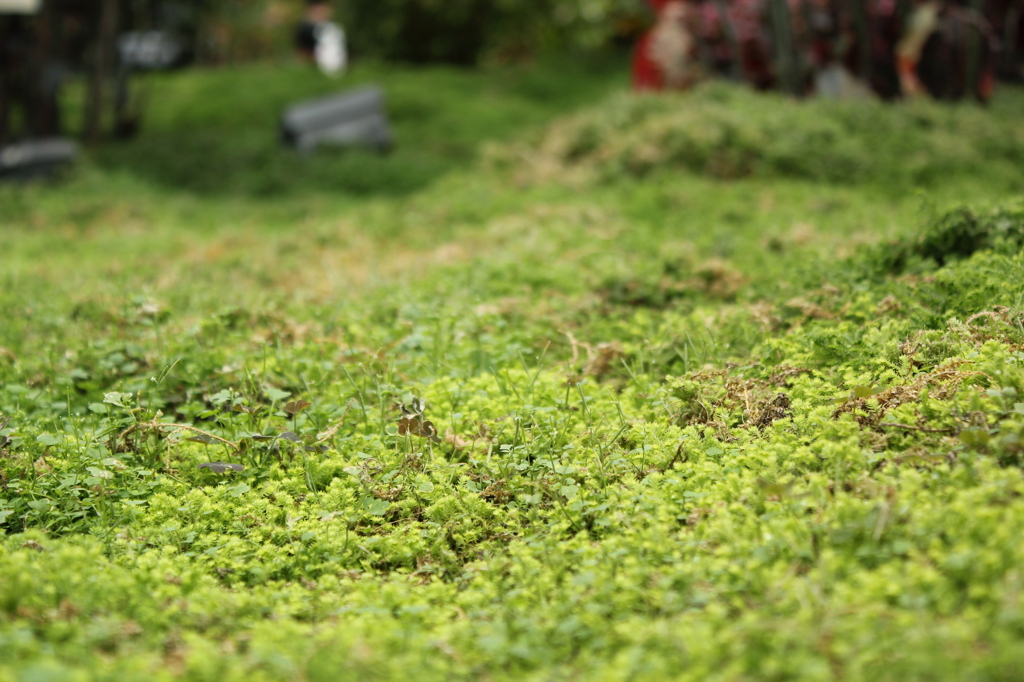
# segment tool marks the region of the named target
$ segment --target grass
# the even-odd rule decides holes
[[[625,76],[613,61],[605,57],[593,63],[578,60],[536,69],[512,68],[493,69],[483,78],[469,70],[434,67],[426,78],[417,69],[393,70],[384,65],[365,64],[336,82],[299,63],[269,63],[247,67],[243,74],[233,70],[148,77],[138,88],[140,98],[149,106],[140,139],[99,149],[94,160],[107,173],[125,173],[174,190],[214,196],[270,197],[321,194],[364,196],[402,196],[421,189],[437,177],[472,161],[481,142],[506,137],[601,96],[623,81]],[[386,84],[389,112],[395,125],[398,150],[392,155],[322,153],[312,160],[282,149],[276,136],[279,114],[293,102],[373,83]]]
[[[0,679],[178,679],[1011,680],[1024,662],[1021,564],[1024,358],[1019,90],[1003,89],[991,108],[791,102],[717,85],[665,99],[626,99],[621,66],[567,62],[482,72],[361,66],[346,83],[381,81],[389,92],[400,147],[389,157],[324,152],[305,160],[275,146],[272,120],[284,102],[340,86],[291,66],[180,73],[151,81],[149,125],[138,142],[91,149],[81,167],[58,186],[0,188],[0,528]]]

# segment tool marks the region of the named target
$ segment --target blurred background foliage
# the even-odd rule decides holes
[[[511,62],[528,59],[543,51],[555,49],[595,49],[617,44],[628,45],[653,19],[647,5],[639,0],[401,0],[346,0],[334,2],[336,17],[347,31],[350,48],[355,56],[407,61],[417,63],[437,62],[472,65],[485,61]],[[197,53],[200,61],[213,62],[245,60],[282,54],[291,48],[291,28],[303,11],[304,3],[296,0],[198,0],[196,4],[206,21]]]
[[[339,16],[350,31],[350,40],[355,53],[416,62],[440,61],[471,65],[483,57],[510,60],[526,58],[543,48],[593,48],[632,38],[649,18],[644,4],[635,0],[534,0],[528,3],[517,0],[350,0],[342,5]]]

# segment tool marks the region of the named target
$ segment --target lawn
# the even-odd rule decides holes
[[[717,83],[668,97],[631,97],[623,62],[568,59],[475,71],[362,64],[339,82],[286,63],[167,74],[145,81],[149,112],[139,139],[90,148],[78,168],[55,185],[0,188],[0,681],[49,680],[1016,680],[1024,666],[1024,185],[1024,90],[1004,88],[989,107],[795,101]],[[275,117],[289,101],[367,82],[385,86],[399,144],[390,156],[323,151],[306,158],[277,146]]]

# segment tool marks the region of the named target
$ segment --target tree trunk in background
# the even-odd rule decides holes
[[[1002,74],[1012,77],[1021,75],[1016,72],[1017,56],[1016,52],[1018,46],[1021,15],[1021,3],[1011,1],[1006,13],[1003,40],[1004,49]]]
[[[10,126],[10,119],[14,85],[12,81],[12,74],[10,74],[5,56],[0,58],[0,146],[5,145],[9,140],[11,135]],[[5,40],[9,29],[6,23],[8,18],[0,17],[0,40]],[[4,43],[0,42],[0,48]]]
[[[982,48],[981,42],[983,37],[980,29],[972,22],[965,27],[968,32],[967,41],[966,88],[965,97],[973,98],[977,97],[981,67],[981,56],[980,52]],[[969,8],[978,13],[979,17],[983,16],[983,0],[970,0]]]
[[[794,95],[800,95],[800,88],[798,66],[794,46],[792,31],[792,25],[787,0],[770,0],[770,12],[775,54],[776,72],[781,91]]]
[[[740,80],[742,76],[742,57],[735,28],[732,24],[727,5],[726,0],[715,0],[720,17],[723,33],[730,50],[731,71],[730,76],[735,80]]]
[[[850,3],[854,27],[857,37],[857,42],[859,46],[858,55],[859,76],[865,83],[870,83],[873,71],[874,44],[873,44],[870,20],[865,2],[860,0]]]
[[[118,4],[117,0],[101,0],[98,22],[97,38],[91,51],[93,60],[88,89],[85,112],[84,135],[87,140],[93,142],[99,139],[103,122],[103,114],[107,100],[108,83],[113,74],[117,32]]]
[[[62,131],[59,111],[57,75],[53,71],[53,57],[55,18],[55,12],[52,0],[46,0],[34,21],[35,29],[35,42],[29,70],[29,90],[27,130],[32,137],[44,137],[57,135]]]

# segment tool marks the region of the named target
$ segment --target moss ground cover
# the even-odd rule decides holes
[[[260,67],[176,76],[153,83],[153,127],[134,148],[100,149],[61,186],[0,189],[0,528],[0,680],[196,679],[1012,680],[1024,666],[1024,480],[1024,279],[1020,91],[1004,90],[991,109],[785,102],[715,85],[678,98],[629,102],[616,93],[616,70],[569,65],[487,73],[359,71],[353,78],[393,81],[399,141],[426,140],[388,160],[353,154],[302,161],[272,147],[255,112],[324,86]],[[204,150],[170,142],[199,122],[209,125],[231,168],[204,165]],[[359,182],[362,170],[396,182],[395,192]],[[459,124],[462,106],[487,110],[487,122]],[[575,73],[573,88],[550,87],[566,69]],[[261,91],[236,98],[256,71]],[[254,113],[232,128],[231,105]],[[171,189],[196,168],[188,192]]]

